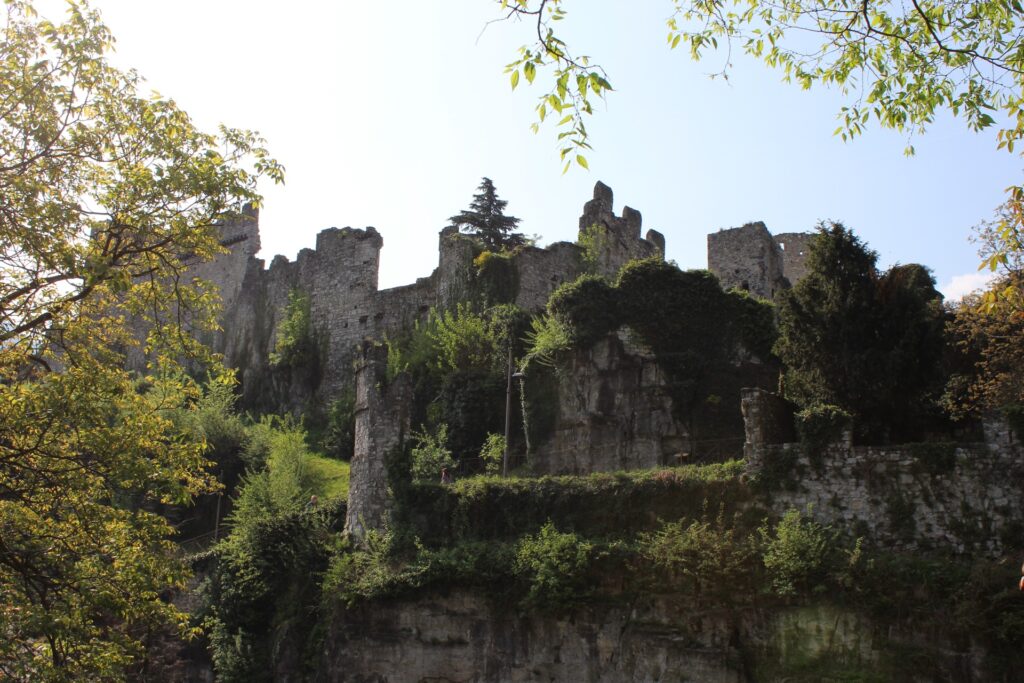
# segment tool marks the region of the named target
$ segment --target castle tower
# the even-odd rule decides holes
[[[718,277],[724,290],[734,288],[745,290],[760,298],[770,300],[774,298],[777,292],[786,287],[782,251],[763,222],[753,222],[738,228],[724,229],[708,235],[708,269]]]

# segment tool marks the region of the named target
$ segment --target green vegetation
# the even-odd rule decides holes
[[[814,403],[795,414],[797,433],[801,443],[812,458],[818,458],[827,446],[838,441],[843,431],[849,428],[851,423],[851,415],[843,409],[833,405]]]
[[[714,605],[743,603],[756,592],[759,573],[750,571],[757,561],[757,549],[752,536],[746,534],[738,516],[727,519],[723,504],[714,518],[709,518],[706,500],[702,516],[664,523],[654,531],[641,534],[637,551],[642,561],[651,563],[648,570],[657,573],[659,583],[672,586],[692,596],[698,605],[705,601]]]
[[[479,456],[484,466],[484,473],[491,475],[497,474],[501,470],[507,443],[504,435],[492,433],[488,435],[481,449]]]
[[[585,275],[572,282],[564,284],[553,293],[548,302],[548,314],[565,330],[569,343],[576,348],[588,348],[598,340],[619,327],[622,323],[618,290],[602,278],[595,275]]]
[[[416,324],[408,335],[388,342],[388,376],[407,371],[412,376],[414,385],[413,425],[421,432],[437,434],[442,427],[446,430],[446,444],[462,474],[482,471],[484,464],[478,457],[489,434],[504,432],[506,376],[510,352],[515,359],[523,355],[523,339],[529,318],[523,311],[510,304],[498,305],[479,311],[469,304],[464,303],[449,311],[430,310],[426,322]],[[513,448],[519,447],[522,431],[519,411],[513,411]],[[430,478],[438,477],[439,467]]]
[[[437,482],[443,469],[452,469],[456,464],[451,452],[447,447],[448,435],[448,429],[446,424],[441,424],[434,434],[424,431],[412,433],[414,444],[411,449],[411,473],[414,481],[423,482]]]
[[[676,418],[685,424],[691,439],[691,452],[700,455],[702,443],[742,433],[741,418],[738,410],[740,386],[764,386],[775,379],[771,348],[776,338],[772,305],[739,292],[723,292],[715,276],[706,271],[681,271],[675,266],[655,258],[628,263],[621,271],[615,286],[594,275],[586,275],[555,290],[548,303],[547,316],[532,324],[530,360],[552,365],[564,348],[587,348],[623,325],[635,331],[639,340],[653,351],[660,367],[667,375]],[[737,363],[747,353],[765,362],[760,365]]]
[[[800,593],[816,592],[821,590],[828,575],[830,555],[836,552],[837,539],[834,533],[811,519],[804,518],[798,510],[789,510],[772,530],[766,523],[758,532],[764,548],[763,561],[772,590],[780,596],[791,596]],[[859,554],[859,545],[852,551]]]
[[[283,318],[278,327],[274,350],[270,353],[269,360],[272,367],[284,369],[291,368],[300,368],[306,371],[312,376],[318,369],[319,349],[312,325],[311,316],[311,304],[309,294],[294,288],[289,294]]]
[[[774,349],[785,366],[784,387],[786,397],[805,409],[817,404],[836,406],[852,416],[855,435],[863,442],[907,441],[941,420],[937,403],[943,387],[944,318],[940,295],[934,288],[934,281],[927,269],[917,265],[896,266],[882,275],[875,271],[876,254],[865,247],[847,228],[835,223],[821,226],[810,242],[806,276],[780,296],[778,307],[779,337]]]
[[[290,512],[252,518],[237,513],[231,536],[213,550],[212,567],[199,591],[202,606],[198,615],[209,639],[210,651],[219,681],[269,681],[273,679],[272,660],[282,642],[294,641],[303,644],[310,640],[317,618],[314,607],[319,596],[319,581],[315,580],[325,569],[338,518],[345,514],[335,506],[326,506],[310,512]]]
[[[530,576],[529,585],[524,600],[526,604],[544,610],[554,610],[575,604],[586,597],[593,588],[587,579],[595,554],[595,545],[581,538],[576,534],[559,532],[549,520],[535,535],[524,536],[517,545],[513,570],[516,574]]]
[[[581,258],[581,263],[584,273],[590,275],[600,275],[602,264],[600,260],[602,255],[606,250],[610,239],[606,228],[601,225],[592,225],[584,228],[580,231],[577,242],[582,249]]]
[[[177,417],[200,401],[201,386],[188,373],[222,375],[218,362],[191,335],[214,330],[217,297],[211,286],[184,275],[189,264],[208,260],[222,251],[218,225],[245,218],[244,203],[258,204],[260,179],[282,180],[282,171],[253,132],[223,127],[213,134],[199,130],[174,101],[148,92],[135,72],[118,70],[108,59],[115,39],[86,1],[62,3],[66,16],[45,21],[29,1],[7,0],[0,53],[0,206],[0,501],[0,678],[23,681],[120,680],[143,655],[143,634],[157,630],[188,633],[186,616],[162,596],[185,585],[186,569],[173,558],[172,525],[156,512],[215,489],[203,437],[195,438]],[[125,369],[125,350],[142,350],[149,376],[142,380]]]
[[[518,272],[514,258],[514,253],[508,252],[494,252],[485,250],[473,259],[476,270],[473,286],[476,292],[477,298],[482,306],[486,307],[513,303],[517,297],[519,288]]]
[[[319,597],[319,581],[308,580],[326,568],[330,547],[336,540],[348,493],[349,463],[309,451],[305,429],[293,419],[265,416],[255,423],[244,426],[238,448],[248,468],[235,493],[232,510],[227,520],[231,534],[214,548],[204,560],[211,568],[199,592],[202,606],[197,616],[207,636],[219,681],[262,681],[271,679],[269,640],[284,633],[300,642],[311,636],[316,619],[310,607]],[[225,409],[222,419],[231,415]]]
[[[503,214],[508,201],[498,199],[493,182],[484,176],[468,211],[464,210],[449,219],[451,225],[479,240],[485,249],[492,252],[500,252],[524,245],[527,241],[523,235],[514,231],[521,219]]]

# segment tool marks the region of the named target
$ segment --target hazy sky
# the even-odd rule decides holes
[[[832,136],[841,99],[827,90],[806,91],[781,83],[779,74],[735,54],[730,82],[706,76],[720,66],[722,56],[695,65],[684,50],[669,51],[665,43],[668,0],[566,2],[570,15],[563,28],[575,50],[592,55],[605,67],[615,90],[588,125],[593,135],[589,172],[575,169],[562,176],[553,130],[529,131],[538,85],[512,92],[503,69],[531,34],[531,26],[509,22],[486,25],[497,16],[497,4],[484,0],[413,2],[221,0],[93,0],[118,39],[117,64],[137,68],[153,89],[173,98],[205,128],[222,123],[259,130],[287,171],[286,187],[268,187],[261,217],[262,258],[281,253],[291,258],[324,228],[374,225],[383,235],[381,287],[396,286],[429,274],[437,262],[437,232],[470,201],[482,175],[491,177],[525,233],[542,235],[542,244],[575,238],[578,215],[598,179],[614,188],[617,212],[625,204],[642,211],[645,226],[665,233],[668,257],[684,268],[706,266],[706,233],[760,219],[774,232],[811,230],[822,219],[840,219],[879,253],[881,266],[917,261],[933,268],[941,289],[952,295],[955,276],[976,277],[977,257],[967,239],[972,225],[991,216],[1007,185],[1020,182],[1019,158],[995,150],[994,134],[971,134],[962,122],[942,117],[927,134],[913,140],[918,155],[904,158],[905,137],[875,128],[851,144]]]

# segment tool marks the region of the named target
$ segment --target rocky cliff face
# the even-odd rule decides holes
[[[539,446],[531,459],[536,471],[555,474],[581,474],[594,472],[653,468],[665,464],[680,464],[687,436],[684,427],[672,415],[672,401],[665,388],[666,379],[650,351],[635,342],[626,329],[597,342],[591,349],[573,352],[558,374],[558,396],[557,417],[551,437]]]
[[[779,680],[935,680],[928,671],[943,670],[942,680],[959,681],[984,680],[983,653],[962,642],[958,648],[935,634],[913,633],[897,627],[884,628],[853,611],[826,605],[795,608],[699,611],[693,601],[653,596],[634,603],[581,609],[566,615],[520,614],[501,609],[479,594],[454,592],[334,613],[317,668],[315,680],[328,682],[390,683],[409,681],[461,683],[547,681],[594,683],[636,681],[727,683]],[[910,649],[930,659],[930,665],[914,671],[899,656]],[[295,675],[281,671],[279,680],[299,680]]]

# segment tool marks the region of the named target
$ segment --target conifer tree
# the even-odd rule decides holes
[[[524,244],[527,239],[520,233],[514,232],[520,221],[518,217],[504,215],[507,202],[498,198],[493,182],[484,176],[468,210],[464,210],[449,219],[451,225],[458,228],[462,232],[480,239],[486,248],[491,251],[509,250]]]
[[[851,231],[836,223],[821,225],[811,243],[806,276],[781,296],[778,305],[779,337],[774,350],[786,366],[785,383],[787,397],[803,407],[819,404],[835,404],[854,416],[860,437],[876,441],[913,431],[934,412],[942,381],[943,318],[942,301],[929,270],[917,264],[898,265],[881,274],[876,271],[877,254],[866,247]]]

